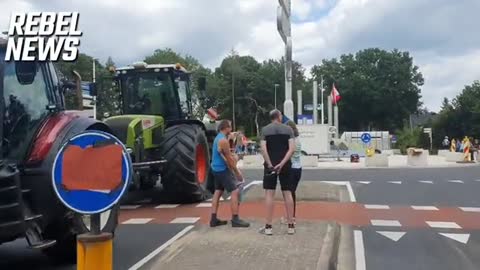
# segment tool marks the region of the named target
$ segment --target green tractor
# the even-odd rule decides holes
[[[210,150],[209,144],[216,134],[215,121],[206,124],[199,120],[193,118],[193,106],[190,76],[189,72],[179,64],[163,65],[140,62],[127,67],[115,69],[114,85],[118,87],[120,95],[119,106],[121,111],[120,115],[106,118],[105,122],[117,137],[125,143],[131,155],[135,172],[132,188],[141,190],[153,188],[160,179],[163,188],[172,200],[178,203],[190,203],[204,200],[209,195],[206,186],[209,174]],[[198,82],[200,94],[204,96],[206,82],[204,78],[200,78]]]

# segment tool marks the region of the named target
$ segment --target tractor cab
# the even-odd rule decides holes
[[[148,65],[142,61],[131,66],[117,69],[116,72],[116,79],[119,84],[121,93],[121,106],[122,114],[131,115],[152,115],[161,116],[166,120],[172,120],[188,118],[192,111],[191,105],[190,80],[190,75],[184,68],[179,65],[164,65],[160,64]]]

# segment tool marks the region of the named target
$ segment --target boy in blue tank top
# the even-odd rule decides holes
[[[212,154],[211,169],[214,177],[215,189],[212,200],[212,211],[210,223],[210,227],[214,227],[227,224],[227,222],[217,218],[217,215],[219,200],[225,190],[231,193],[231,199],[230,199],[232,215],[232,227],[247,227],[251,226],[248,222],[244,221],[239,218],[239,190],[237,184],[237,179],[243,179],[241,172],[237,169],[235,160],[231,152],[228,137],[232,130],[230,121],[226,120],[222,120],[219,125],[219,132],[213,143],[212,150]]]

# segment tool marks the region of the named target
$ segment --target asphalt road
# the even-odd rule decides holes
[[[303,181],[347,181],[351,186],[357,203],[369,205],[380,208],[385,207],[394,208],[399,207],[423,206],[456,209],[460,207],[470,207],[475,209],[480,207],[480,165],[473,165],[468,167],[434,168],[369,169],[351,170],[334,170],[326,169],[314,170],[304,169],[302,177]],[[373,226],[357,228],[361,232],[361,236],[363,244],[359,246],[365,256],[359,255],[356,259],[364,262],[359,264],[356,270],[382,270],[386,269],[397,270],[423,270],[427,269],[444,270],[456,269],[469,270],[480,269],[480,214],[475,222],[479,225],[477,230],[467,230],[456,228],[451,224],[441,224],[451,228],[414,228],[390,226]],[[244,170],[245,177],[250,180],[261,180],[263,173],[261,169]],[[392,220],[395,220],[395,211],[392,209]],[[403,213],[397,213],[400,220]],[[440,214],[433,211],[433,215]]]
[[[186,227],[186,225],[178,224],[144,224],[140,225],[120,225],[116,232],[114,243],[114,270],[127,270],[139,261],[171,238]],[[0,269],[31,270],[72,270],[76,269],[76,265],[61,264],[57,264],[51,261],[38,250],[32,250],[26,247],[26,241],[22,239],[9,243],[0,246]]]
[[[477,193],[480,189],[480,178],[480,166],[475,165],[470,167],[454,168],[376,169],[344,170],[332,170],[322,169],[316,170],[304,169],[302,180],[306,181],[347,181],[351,186],[358,204],[401,206],[419,205],[443,207],[480,207],[480,197]],[[480,260],[477,256],[480,252],[480,217],[478,221],[479,226],[478,230],[421,228],[389,227],[377,227],[373,226],[357,228],[362,234],[365,268],[356,270],[415,269],[480,269]],[[119,225],[114,244],[114,269],[127,269],[167,241],[187,226],[183,224],[143,224],[139,225]],[[59,270],[76,269],[73,265],[55,265],[40,252],[26,248],[25,239],[0,246],[0,269],[30,269]],[[170,201],[158,189],[148,194],[150,204],[161,204]],[[262,179],[263,171],[259,169],[244,170],[247,182]],[[131,193],[127,201],[136,201],[145,198],[145,194]]]

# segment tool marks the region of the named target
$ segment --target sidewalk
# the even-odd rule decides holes
[[[158,259],[147,265],[147,269],[187,269],[195,270],[199,269],[266,270],[287,270],[296,269],[327,270],[336,265],[337,255],[340,239],[340,227],[337,223],[308,219],[301,219],[302,215],[308,216],[308,211],[304,206],[299,207],[297,230],[296,235],[288,235],[286,225],[280,224],[279,217],[283,215],[284,210],[280,202],[281,196],[276,197],[275,218],[273,226],[274,236],[268,236],[258,233],[259,229],[263,227],[263,190],[261,186],[253,186],[244,197],[245,202],[241,210],[242,216],[251,222],[251,228],[233,228],[229,225],[215,228],[210,228],[206,225],[197,226],[194,231],[173,243]],[[340,187],[323,183],[305,182],[299,187],[298,194],[299,201],[313,201],[318,202],[327,200],[332,201],[339,201],[344,192]],[[219,215],[224,218],[227,213],[228,203],[223,202]]]

